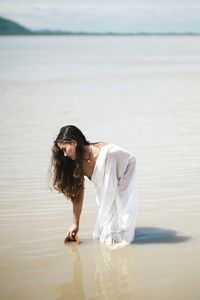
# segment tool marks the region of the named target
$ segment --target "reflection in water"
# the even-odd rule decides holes
[[[56,298],[60,300],[65,299],[84,299],[82,300],[87,299],[85,296],[83,282],[83,276],[82,265],[80,257],[79,248],[75,243],[68,243],[70,244],[66,244],[67,249],[72,258],[73,266],[72,280],[69,282],[62,284],[57,287],[58,293],[58,298]]]
[[[73,272],[71,280],[61,285],[57,286],[58,296],[58,300],[71,299],[104,299],[105,297],[111,299],[129,299],[134,293],[135,288],[137,284],[137,278],[135,270],[134,253],[134,247],[130,246],[112,251],[100,244],[93,242],[95,243],[78,246],[74,244],[69,244],[67,247],[67,255],[70,255],[73,260]]]
[[[58,300],[71,299],[83,300],[86,299],[133,299],[133,297],[137,295],[138,287],[138,272],[136,266],[135,252],[137,244],[154,243],[183,243],[191,238],[187,236],[181,236],[174,230],[150,227],[140,227],[136,229],[135,243],[131,245],[121,248],[116,248],[113,250],[102,244],[97,241],[91,242],[86,241],[82,244],[78,246],[74,243],[66,244],[67,253],[67,257],[71,259],[73,267],[72,277],[70,281],[56,287],[59,294]]]
[[[95,261],[96,263],[96,271],[94,275],[95,282],[96,288],[96,294],[97,298],[102,299],[106,297],[110,299],[130,299],[136,289],[137,282],[136,278],[137,278],[135,270],[134,250],[134,246],[128,246],[124,248],[120,248],[113,251],[111,251],[106,247],[99,243],[99,247],[96,247],[96,253],[97,253]]]
[[[129,246],[111,251],[106,247],[99,243],[95,242],[91,244],[78,246],[71,244],[67,246],[67,254],[70,254],[73,260],[73,274],[70,282],[57,286],[57,289],[59,294],[58,298],[59,300],[70,299],[102,299],[106,298],[113,299],[128,299],[133,296],[137,281],[134,262],[134,246]],[[91,254],[89,255],[85,255],[86,252]],[[89,257],[87,261],[87,256]]]

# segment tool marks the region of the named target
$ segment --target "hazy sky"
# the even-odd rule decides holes
[[[31,29],[58,29],[76,31],[91,31],[105,32],[107,31],[118,32],[200,32],[200,0],[120,0],[93,0],[95,1],[86,0],[0,0],[0,15],[14,20]]]

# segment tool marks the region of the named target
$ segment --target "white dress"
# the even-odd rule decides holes
[[[91,180],[94,184],[96,191],[96,199],[99,209],[96,222],[93,233],[93,237],[108,245],[112,245],[123,246],[133,242],[134,238],[137,213],[137,204],[138,200],[136,178],[136,159],[131,153],[121,148],[114,144],[107,144],[102,146],[98,155],[92,176],[91,175]]]

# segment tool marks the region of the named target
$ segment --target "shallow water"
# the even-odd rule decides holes
[[[1,106],[0,149],[1,153],[0,196],[0,226],[1,232],[0,255],[1,272],[0,281],[2,299],[134,299],[199,299],[200,295],[198,280],[200,273],[199,251],[200,241],[200,207],[199,203],[200,187],[200,120],[200,37],[171,37],[0,37],[0,102]],[[135,243],[125,248],[111,251],[92,241],[92,233],[97,211],[92,183],[86,179],[86,191],[79,235],[82,241],[79,247],[72,245],[66,247],[63,243],[66,231],[71,219],[71,205],[62,196],[50,191],[47,183],[51,144],[61,126],[72,123],[81,128],[90,141],[100,140],[115,143],[132,152],[137,157],[137,167],[140,207]]]

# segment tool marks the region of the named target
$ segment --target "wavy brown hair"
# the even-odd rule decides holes
[[[53,188],[62,193],[73,202],[76,198],[77,200],[79,195],[84,189],[84,178],[82,162],[83,162],[83,150],[84,152],[83,146],[91,144],[86,139],[83,133],[76,126],[72,125],[68,125],[61,128],[59,133],[55,141],[52,148],[51,165],[51,172],[52,184]],[[72,142],[73,139],[77,143],[76,150],[76,160],[73,160],[65,156],[62,150],[61,151],[57,144],[59,142]]]

